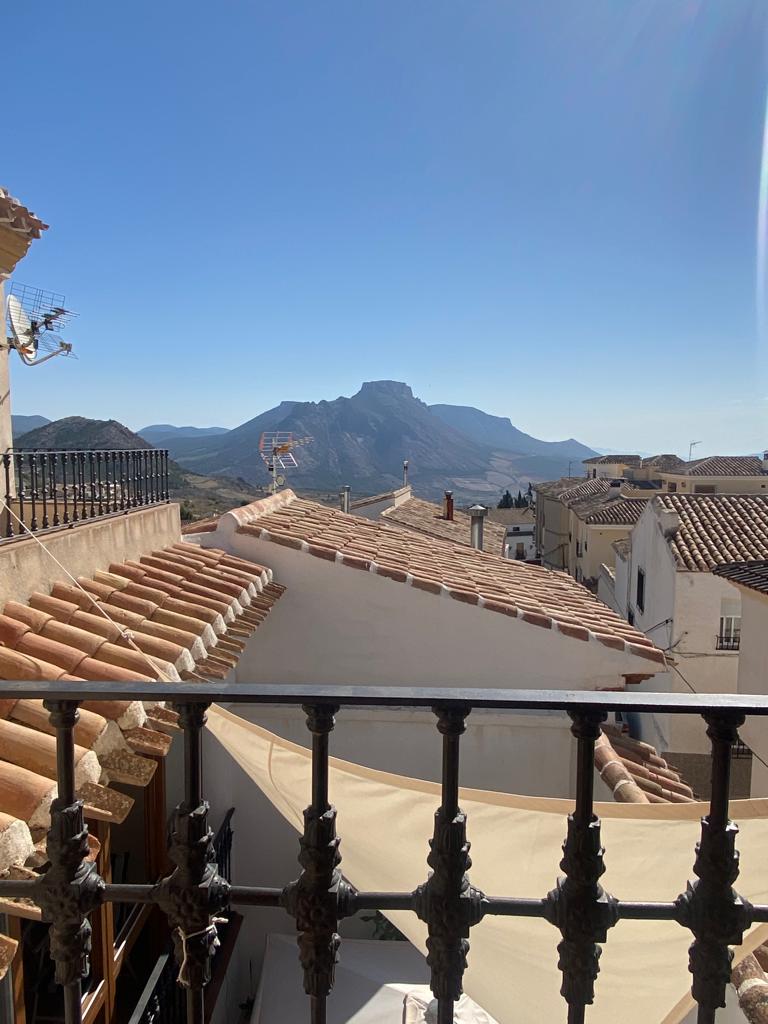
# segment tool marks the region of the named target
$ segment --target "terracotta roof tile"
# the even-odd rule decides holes
[[[606,455],[590,457],[581,461],[585,464],[589,464],[594,465],[601,464],[605,465],[622,464],[630,466],[639,466],[641,463],[641,457],[636,454],[606,454]]]
[[[32,593],[27,604],[8,600],[0,615],[0,679],[69,681],[225,678],[239,657],[247,640],[284,592],[264,567],[212,550],[181,543],[154,554],[148,562],[112,563],[107,570],[78,581],[90,597],[69,583],[54,583],[51,595]],[[133,799],[107,787],[112,782],[143,786],[151,780],[159,758],[167,754],[177,715],[164,707],[147,708],[140,702],[114,700],[83,703],[75,731],[78,792],[85,804],[85,816],[120,823],[131,809]],[[55,737],[41,700],[0,700],[0,877],[31,867],[35,841],[48,826],[50,802],[55,795]],[[5,900],[3,911],[29,916],[34,911],[20,902]],[[173,566],[180,571],[167,573],[157,564]]]
[[[711,571],[716,565],[729,562],[768,558],[768,495],[695,495],[665,494],[654,498],[654,507],[678,515],[680,525],[669,537],[670,548],[679,568],[695,571]]]
[[[621,525],[632,526],[637,522],[647,504],[647,500],[640,498],[619,498],[604,503],[601,507],[594,511],[588,513],[583,517],[588,524]]]
[[[682,469],[674,471],[689,476],[759,476],[766,475],[760,458],[753,456],[711,456],[683,464]]]
[[[0,186],[0,224],[8,227],[12,230],[32,239],[40,237],[42,231],[47,230],[48,226],[4,188]]]
[[[470,546],[470,515],[455,508],[453,520],[445,520],[441,506],[413,497],[399,505],[383,510],[382,517],[389,523],[459,544]],[[484,525],[484,536],[483,549],[488,552],[501,555],[506,541],[506,528],[486,518]]]
[[[595,766],[604,782],[609,786],[616,801],[634,803],[676,803],[691,802],[695,799],[693,791],[682,779],[678,772],[670,766],[651,745],[632,739],[619,727],[606,724],[595,746]]]
[[[236,510],[237,531],[276,543],[284,543],[309,554],[317,553],[316,544],[331,537],[335,560],[343,564],[360,565],[361,559],[349,551],[364,544],[375,553],[368,571],[413,585],[414,580],[438,585],[441,596],[454,596],[463,601],[475,590],[481,607],[492,601],[505,605],[506,613],[521,616],[528,610],[556,629],[560,622],[584,627],[588,639],[607,643],[664,667],[664,656],[644,634],[633,628],[568,575],[424,535],[417,532],[359,518],[319,504],[297,498],[292,491],[282,491],[277,502],[267,499]],[[570,629],[564,635],[574,636]]]

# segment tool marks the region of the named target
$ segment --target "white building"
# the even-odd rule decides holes
[[[597,595],[608,605],[649,636],[671,658],[671,689],[680,692],[736,692],[741,616],[740,591],[723,577],[713,574],[715,567],[739,557],[768,557],[768,495],[695,495],[663,494],[649,502],[626,544],[617,544],[615,573],[602,572]],[[670,719],[667,751],[682,764],[680,755],[709,752],[704,732],[685,717]]]
[[[741,597],[741,610],[739,640],[738,692],[745,694],[768,694],[768,560],[755,560],[720,565],[713,570],[717,576],[737,587]],[[740,736],[753,752],[751,796],[756,797],[768,797],[768,721],[762,718],[752,717],[740,728]]]

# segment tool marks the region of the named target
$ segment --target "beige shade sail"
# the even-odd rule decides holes
[[[330,798],[337,808],[344,876],[360,890],[410,892],[427,877],[426,857],[441,789],[435,784],[383,772],[330,758]],[[542,897],[555,885],[571,801],[462,789],[461,805],[468,817],[468,835],[472,845],[471,882],[489,896]],[[603,949],[594,1005],[587,1012],[587,1024],[679,1024],[692,1007],[687,951],[692,935],[674,922],[621,921],[609,933]],[[566,1020],[557,965],[558,930],[541,919],[488,917],[471,931],[469,965],[463,982],[466,992],[501,1024]],[[607,869],[603,881],[606,889],[621,900],[674,901],[690,877],[705,804],[605,804],[597,804]],[[298,832],[303,828],[302,810],[310,802],[311,752],[220,708],[211,708],[209,730]],[[730,812],[740,827],[741,872],[735,887],[752,903],[768,903],[768,873],[765,868],[765,852],[768,848],[768,799],[733,801]],[[412,912],[394,912],[387,915],[418,949],[425,953],[426,927]],[[753,928],[736,954],[737,959],[768,939],[768,925]]]

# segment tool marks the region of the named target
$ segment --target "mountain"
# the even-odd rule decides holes
[[[311,436],[313,441],[297,451],[298,466],[286,469],[287,480],[300,489],[336,490],[343,484],[350,484],[356,494],[379,493],[400,484],[403,458],[410,460],[410,479],[420,495],[435,497],[451,487],[458,496],[491,500],[507,488],[527,487],[528,481],[563,476],[568,470],[568,462],[594,453],[577,442],[538,442],[531,437],[526,449],[510,447],[509,432],[516,429],[510,424],[503,444],[487,433],[479,440],[454,426],[415,396],[407,384],[387,380],[364,383],[356,395],[319,402],[284,402],[223,435],[211,437],[170,437],[166,442],[173,457],[186,468],[204,474],[236,476],[260,485],[267,481],[267,473],[258,451],[259,436],[266,430],[292,431],[298,437]],[[514,437],[528,438],[518,430]],[[487,414],[474,410],[480,418]]]
[[[170,424],[154,424],[145,427],[138,431],[139,435],[155,446],[165,446],[164,442],[171,438],[213,436],[228,433],[228,428],[216,427],[175,426]]]
[[[27,449],[34,448],[43,448],[64,450],[83,449],[139,449],[153,447],[150,443],[131,431],[116,420],[95,420],[82,417],[72,416],[49,422],[16,438],[16,445]]]
[[[44,426],[52,421],[43,416],[37,415],[12,415],[12,433],[15,439],[22,436],[25,433]]]
[[[508,418],[491,415],[473,407],[438,404],[429,407],[431,412],[449,425],[477,443],[492,448],[528,455],[554,456],[579,461],[597,455],[595,451],[572,438],[564,441],[549,442],[537,439],[515,427]]]

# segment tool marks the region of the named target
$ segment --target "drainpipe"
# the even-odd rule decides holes
[[[404,459],[403,464],[403,487],[408,487],[408,481],[409,461]]]
[[[443,507],[444,519],[450,521],[454,521],[454,507],[453,492],[447,489],[444,493],[444,500]]]
[[[344,485],[339,495],[340,501],[340,507],[342,512],[349,513],[350,511],[350,507],[351,489],[350,485]]]
[[[488,513],[488,509],[478,504],[470,507],[469,512],[471,519],[471,546],[479,550],[483,550],[483,538],[484,520]]]

